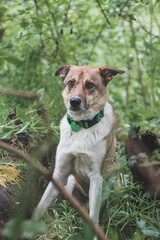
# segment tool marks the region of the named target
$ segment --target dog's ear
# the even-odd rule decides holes
[[[117,74],[121,74],[125,73],[125,71],[116,69],[106,66],[98,68],[100,69],[100,73],[104,82],[105,85],[107,85],[107,83],[111,81],[113,76]]]
[[[65,65],[60,67],[59,67],[56,72],[55,75],[55,76],[59,76],[64,80],[70,68],[70,65]]]

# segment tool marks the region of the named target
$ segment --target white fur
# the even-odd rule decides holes
[[[85,193],[89,194],[89,198],[90,216],[96,224],[98,221],[101,199],[102,183],[102,179],[100,170],[102,162],[106,153],[107,144],[107,140],[103,139],[111,132],[114,122],[113,111],[111,105],[107,102],[104,108],[104,117],[96,124],[90,128],[86,129],[82,128],[77,132],[72,132],[71,127],[68,123],[66,119],[66,114],[63,118],[60,125],[60,141],[57,149],[55,170],[52,177],[60,181],[65,185],[69,176],[73,174],[84,191]],[[34,216],[34,219],[38,220],[45,211],[51,204],[53,200],[58,194],[58,190],[51,184],[50,182],[38,206]],[[89,118],[91,119],[98,113],[90,111],[87,116],[82,112],[75,120]],[[69,185],[74,183],[74,182],[71,176],[68,181],[67,188],[71,193],[74,187]]]
[[[94,125],[93,127],[86,129],[82,128],[77,132],[72,132],[70,125],[68,123],[65,115],[61,121],[60,128],[60,140],[58,148],[68,148],[64,150],[66,151],[71,152],[78,152],[82,151],[83,152],[89,150],[93,151],[93,155],[94,149],[91,149],[94,147],[107,136],[110,132],[113,126],[114,119],[113,116],[113,111],[111,105],[107,102],[104,108],[104,116],[99,123]],[[98,113],[94,113],[94,115],[92,113],[89,115],[93,116],[92,115],[95,116]],[[88,118],[92,120],[93,117]],[[76,119],[74,118],[74,120],[78,120]],[[85,118],[81,118],[81,120],[83,119]]]

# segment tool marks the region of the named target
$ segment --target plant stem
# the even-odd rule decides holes
[[[145,92],[145,89],[143,83],[142,72],[140,68],[139,54],[137,46],[137,40],[135,32],[133,25],[133,23],[132,19],[129,20],[132,36],[133,44],[134,50],[135,48],[136,58],[137,64],[138,78],[141,88],[141,92],[143,100],[143,103],[146,110],[147,107]]]

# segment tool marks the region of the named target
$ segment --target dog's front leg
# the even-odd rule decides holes
[[[61,182],[64,186],[66,184],[68,176],[70,175],[71,169],[71,162],[72,158],[71,154],[62,154],[61,152],[57,154],[56,159],[56,164],[54,172],[52,177],[57,180]],[[52,203],[55,198],[59,195],[59,192],[53,184],[54,183],[50,182],[47,187],[37,207],[34,212],[32,219],[36,221],[38,221],[43,215],[47,209]]]
[[[94,223],[98,223],[99,218],[99,214],[101,202],[102,194],[102,186],[103,180],[100,174],[98,173],[93,173],[90,178],[90,182],[89,195],[89,204],[90,212],[90,216],[94,222]]]
[[[99,213],[101,204],[102,192],[102,186],[103,180],[100,174],[98,173],[92,173],[90,177],[90,181],[89,196],[89,200],[90,216],[92,219],[94,223],[98,224],[99,218]],[[95,240],[97,240],[96,236],[94,239]]]

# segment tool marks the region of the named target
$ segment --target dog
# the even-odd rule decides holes
[[[78,66],[72,65],[63,65],[56,71],[55,76],[60,76],[63,80],[65,87],[62,93],[65,105],[67,109],[67,113],[61,121],[60,128],[60,141],[57,148],[55,169],[53,173],[53,178],[59,181],[64,185],[66,185],[67,190],[72,194],[75,186],[78,182],[81,193],[89,197],[89,213],[94,223],[98,223],[100,207],[101,203],[102,187],[103,180],[102,176],[105,175],[109,179],[114,173],[114,171],[110,169],[113,164],[113,158],[116,148],[116,139],[113,133],[113,128],[116,118],[111,106],[107,101],[107,94],[106,85],[111,81],[113,76],[117,74],[123,74],[125,71],[112,68],[107,66],[101,67]],[[34,220],[39,220],[46,210],[57,196],[58,196],[59,192],[50,181],[38,205],[33,217]],[[94,240],[98,238],[95,237]]]

